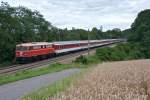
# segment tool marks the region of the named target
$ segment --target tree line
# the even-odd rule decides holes
[[[51,23],[44,19],[43,15],[39,12],[35,10],[36,11],[32,11],[32,10],[22,6],[16,7],[12,7],[6,2],[1,2],[0,9],[0,55],[1,55],[0,59],[0,63],[7,62],[13,62],[11,61],[15,60],[15,46],[20,43],[33,42],[41,42],[48,41],[46,42],[57,41],[76,40],[87,40],[89,34],[90,39],[96,39],[115,38],[119,38],[124,37],[124,34],[122,34],[121,30],[116,28],[116,29],[105,31],[107,32],[104,32],[100,29],[98,29],[95,27],[91,30],[90,31],[82,29],[78,29],[72,28],[71,30],[65,29],[60,29],[52,25]]]
[[[146,9],[146,10],[141,11],[138,15],[135,20],[132,24],[130,29],[127,29],[123,31],[126,35],[127,41],[128,43],[125,44],[121,44],[113,48],[108,48],[110,47],[105,48],[101,48],[97,50],[96,54],[100,60],[105,61],[114,61],[123,60],[140,59],[149,59],[150,57],[150,9]]]

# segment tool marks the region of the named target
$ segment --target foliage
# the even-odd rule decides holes
[[[85,64],[85,65],[90,64],[94,64],[102,62],[98,59],[98,56],[94,55],[90,55],[86,56],[80,55],[82,56],[77,57],[74,62],[76,63]]]
[[[78,63],[87,64],[88,63],[88,59],[84,56],[82,55],[78,57],[77,57],[75,61],[73,62]]]
[[[144,50],[141,48],[140,47],[138,44],[131,44],[125,43],[127,44],[121,44],[117,46],[112,48],[110,47],[103,48],[97,49],[96,54],[100,60],[105,61],[115,61],[126,60],[135,59],[144,58],[145,56],[142,51]]]
[[[145,58],[150,58],[150,18],[149,20],[150,16],[150,9],[146,9],[148,10],[145,10],[139,13],[137,17],[132,25],[130,30],[131,30],[132,33],[129,35],[129,42],[134,43],[139,43],[141,47],[141,49],[142,47],[144,51],[143,51],[145,55]]]
[[[11,7],[7,4],[8,3],[2,2],[0,6],[0,42],[0,52],[1,56],[0,59],[0,63],[8,61],[12,61],[14,59],[15,53],[15,48],[16,44],[24,42],[44,41],[45,41],[49,40],[48,39],[47,35],[49,31],[49,28],[53,26],[52,25],[44,19],[42,15],[39,12],[35,11],[31,11],[31,10],[24,7]]]

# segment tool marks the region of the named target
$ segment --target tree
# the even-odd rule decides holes
[[[150,39],[146,39],[146,38],[150,38],[149,36],[150,32],[149,34],[150,28],[150,18],[149,20],[150,16],[150,10],[145,10],[143,11],[138,14],[138,16],[133,23],[131,27],[131,32],[132,32],[129,37],[129,41],[136,42],[138,42],[142,44],[143,46],[145,43],[149,43]]]
[[[0,6],[0,42],[0,52],[1,56],[0,59],[0,63],[7,61],[12,61],[15,57],[15,48],[16,44],[26,42],[43,41],[48,41],[48,35],[51,34],[51,31],[50,31],[53,26],[49,22],[45,20],[41,14],[37,11],[31,11],[31,10],[24,7],[10,7],[10,5],[8,3],[4,2],[2,2]]]
[[[145,54],[146,58],[150,58],[150,18],[149,20],[150,16],[150,9],[146,9],[148,10],[145,10],[139,13],[137,17],[133,23],[131,27],[131,32],[132,32],[129,36],[129,42],[139,43],[141,47],[142,49],[143,47],[143,51]]]

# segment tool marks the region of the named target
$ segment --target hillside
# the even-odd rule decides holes
[[[96,67],[92,71],[88,73],[82,78],[81,78],[72,86],[66,91],[62,93],[61,93],[53,98],[55,100],[149,100],[150,94],[150,84],[149,86],[150,80],[150,60],[135,60],[131,61],[127,61],[115,62],[105,63],[101,64]],[[48,99],[51,100],[51,98]]]

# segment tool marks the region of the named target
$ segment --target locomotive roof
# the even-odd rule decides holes
[[[18,46],[34,46],[47,45],[51,45],[53,43],[43,42],[32,42],[30,43],[24,43],[16,45]]]

